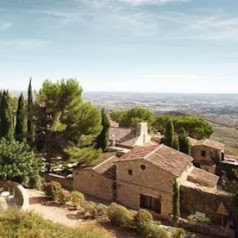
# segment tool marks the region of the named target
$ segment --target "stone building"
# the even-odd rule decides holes
[[[189,139],[191,146],[191,155],[194,159],[193,164],[194,162],[194,165],[200,168],[215,174],[216,172],[216,166],[213,159],[214,156],[218,156],[218,160],[223,161],[224,159],[224,144],[220,142],[211,140],[209,139],[200,140],[196,140],[192,138],[189,138]]]
[[[76,168],[74,172],[74,181],[75,189],[88,194],[110,201],[115,201],[125,206],[133,209],[146,208],[154,212],[164,218],[168,218],[172,212],[173,183],[177,181],[179,185],[188,182],[197,186],[206,187],[211,190],[215,190],[219,177],[207,172],[194,167],[192,163],[193,158],[190,156],[173,149],[162,144],[160,145],[145,147],[136,147],[126,154],[118,158],[115,154],[108,154],[100,164],[90,168]]]
[[[147,124],[146,122],[142,122],[137,124],[134,128],[124,128],[115,126],[111,126],[110,128],[109,135],[109,141],[111,146],[115,146],[127,148],[132,148],[136,146],[142,146],[146,143],[147,143],[151,140],[151,136],[149,135],[148,130]]]

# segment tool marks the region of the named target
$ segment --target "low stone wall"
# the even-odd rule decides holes
[[[67,178],[63,176],[58,175],[49,173],[41,173],[40,175],[47,181],[52,181],[59,182],[62,186],[62,187],[67,189],[70,190],[74,190],[74,185],[73,178]]]
[[[180,208],[182,215],[188,215],[193,214],[197,211],[204,213],[215,223],[221,224],[222,217],[221,215],[217,213],[218,208],[222,202],[230,215],[232,211],[232,196],[227,194],[220,194],[212,192],[208,192],[202,191],[198,189],[181,185],[181,193]]]
[[[24,187],[21,185],[15,182],[11,181],[6,181],[0,180],[0,188],[3,188],[3,190],[8,191],[11,193],[9,194],[14,194],[15,202],[16,205],[22,209],[25,209],[29,207],[29,199],[28,194]]]
[[[188,222],[188,221],[181,219],[180,218],[178,226],[183,228],[186,230],[193,232],[204,234],[209,237],[216,237],[233,238],[234,236],[234,230],[228,230],[221,227],[215,226],[206,225],[198,224],[193,224]]]

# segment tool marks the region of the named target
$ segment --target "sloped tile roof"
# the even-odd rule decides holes
[[[138,138],[138,134],[137,136],[135,129],[125,128],[115,127],[111,127],[109,131],[109,138],[116,141],[117,145],[118,144],[129,146],[134,146]]]
[[[201,169],[194,167],[189,176],[188,177],[188,181],[195,182],[193,183],[197,183],[202,186],[213,187],[215,187],[216,186],[219,179],[219,177],[213,174]]]
[[[137,147],[133,149],[128,153],[122,156],[119,161],[131,160],[142,159],[149,161],[156,166],[176,176],[180,176],[183,172],[190,165],[193,160],[194,159],[190,156],[180,152],[174,149],[169,147],[162,144],[162,145],[157,146],[145,147]]]
[[[119,158],[114,155],[112,156],[98,165],[92,168],[95,171],[100,174],[112,179],[116,179],[116,167],[115,162],[118,161]]]
[[[216,141],[208,139],[198,140],[194,139],[190,137],[189,136],[189,140],[192,146],[204,145],[210,147],[221,150],[224,150],[225,146],[223,143]]]

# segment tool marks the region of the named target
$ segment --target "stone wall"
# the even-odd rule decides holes
[[[194,145],[196,146],[192,146],[192,150],[191,154],[194,159],[194,162],[198,162],[197,163],[201,162],[201,164],[214,164],[213,159],[212,161],[212,156],[216,154],[221,158],[222,156],[222,152],[225,152],[221,150],[206,146],[207,145]],[[202,152],[203,150],[206,151],[206,155],[204,156],[202,156]]]
[[[109,201],[113,201],[113,185],[114,181],[98,173],[92,169],[87,169],[77,170],[77,168],[74,172],[74,189],[87,194]]]
[[[117,202],[127,207],[135,209],[140,209],[140,196],[141,194],[155,198],[161,198],[161,216],[165,218],[169,217],[169,216],[172,211],[172,193],[173,195],[172,186],[173,182],[176,177],[163,170],[144,160],[134,160],[132,161],[121,161],[117,163]],[[143,170],[140,166],[144,165]],[[129,172],[132,171],[132,174]]]
[[[191,214],[195,214],[196,211],[198,211],[206,214],[206,216],[216,223],[221,223],[222,216],[217,213],[218,206],[222,203],[224,204],[228,212],[231,213],[231,203],[232,199],[231,195],[225,194],[220,194],[213,192],[208,192],[202,191],[196,188],[192,188],[184,185],[181,185],[181,202],[180,206],[181,214],[187,216]]]
[[[0,180],[0,188],[3,188],[4,191],[8,191],[11,193],[9,194],[14,194],[14,200],[16,205],[22,209],[27,209],[29,206],[29,198],[27,192],[23,186],[15,182],[11,181],[4,181]]]
[[[42,173],[40,174],[45,180],[49,181],[53,181],[58,182],[62,185],[63,188],[69,189],[67,190],[72,190],[74,189],[74,185],[73,178],[67,178],[63,176],[58,175],[49,173]]]

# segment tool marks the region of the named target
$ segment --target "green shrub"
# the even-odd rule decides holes
[[[59,192],[58,197],[58,201],[63,205],[67,202],[69,201],[70,197],[70,192],[64,189],[61,189]]]
[[[175,229],[172,233],[172,238],[184,238],[185,236],[185,230],[181,228],[179,228]]]
[[[42,188],[46,196],[52,200],[57,200],[60,192],[62,188],[61,184],[57,182],[51,181],[53,182],[48,182],[44,183]]]
[[[112,235],[107,231],[94,223],[85,223],[81,224],[76,228],[71,228],[63,226],[64,225],[54,223],[50,221],[44,219],[38,215],[32,212],[28,212],[22,211],[15,209],[10,209],[5,211],[0,210],[0,237],[13,238],[65,238],[63,237],[72,238],[112,238]]]
[[[103,205],[104,204],[99,204],[92,202],[87,202],[85,201],[81,203],[81,206],[86,214],[87,214],[88,217],[94,219],[98,217],[107,215],[107,208],[108,210],[107,206]]]
[[[140,232],[144,238],[168,238],[170,237],[168,232],[164,229],[162,228],[158,225],[152,222],[146,222],[142,224],[141,223]]]
[[[70,196],[69,201],[72,202],[73,206],[76,208],[74,209],[78,209],[78,206],[79,208],[81,204],[85,199],[83,194],[77,191],[74,191],[70,193]]]
[[[153,219],[153,218],[150,212],[144,209],[139,209],[139,210],[136,214],[134,218],[137,225],[138,224],[139,224],[147,222],[151,222]]]
[[[125,207],[115,203],[111,203],[109,207],[108,208],[108,217],[112,224],[117,226],[130,228],[135,226],[132,212],[131,212],[126,208]]]
[[[37,175],[33,177],[32,176],[29,180],[29,184],[28,182],[29,186],[29,188],[34,189],[40,190],[42,188],[43,182],[42,183],[43,179],[38,175]]]
[[[188,217],[189,222],[194,223],[198,223],[206,225],[210,225],[211,224],[211,220],[207,217],[198,216],[194,214],[190,215]]]

